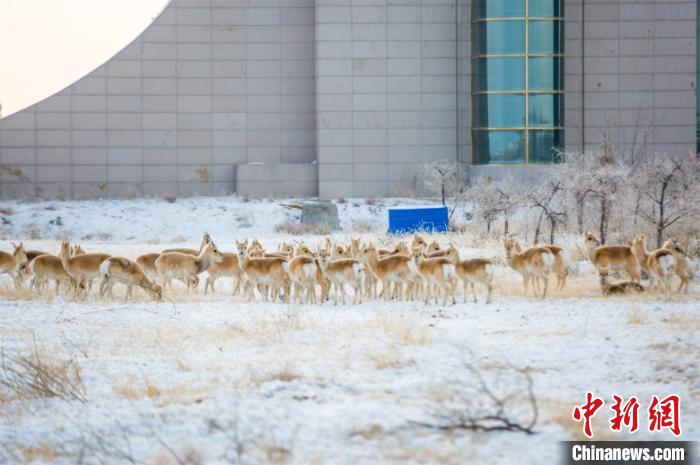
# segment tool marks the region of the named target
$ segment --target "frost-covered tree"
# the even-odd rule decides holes
[[[633,182],[635,187],[641,195],[641,199],[634,213],[642,220],[653,227],[656,238],[656,246],[661,248],[666,231],[673,226],[688,223],[697,222],[700,217],[700,189],[698,182],[700,171],[700,165],[695,154],[691,153],[688,157],[674,158],[667,155],[656,154],[647,158],[640,163],[633,174]]]
[[[446,206],[446,198],[449,196],[455,196],[463,192],[466,188],[468,184],[468,173],[465,164],[452,160],[439,160],[425,163],[421,166],[420,177],[426,189],[432,193],[440,193],[442,204]]]
[[[520,185],[509,177],[501,181],[494,181],[487,177],[481,177],[465,194],[468,199],[474,204],[476,217],[486,223],[486,232],[490,234],[492,224],[500,218],[503,218],[504,226],[503,234],[509,234],[510,230],[510,219],[518,208],[523,205],[523,196]]]

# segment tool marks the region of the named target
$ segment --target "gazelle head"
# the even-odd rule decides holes
[[[80,245],[76,244],[72,246],[71,247],[70,255],[73,256],[85,254],[85,252],[83,248]]]
[[[328,250],[324,249],[320,249],[318,253],[318,257],[319,265],[324,269],[327,267],[331,260],[331,254]]]
[[[306,245],[306,244],[302,243],[297,246],[295,251],[294,252],[294,256],[302,256],[300,255],[312,256],[314,255],[310,248]]]
[[[356,253],[359,252],[360,248],[360,238],[351,238],[350,247],[352,252]]]
[[[21,241],[18,245],[13,243],[12,242],[13,250],[13,256],[17,264],[21,265],[27,262],[26,251]]]
[[[163,300],[163,290],[160,284],[154,284],[150,291],[149,292],[154,299],[155,300],[159,302]]]
[[[419,247],[413,247],[411,255],[411,259],[416,265],[420,265],[424,260],[424,255],[423,250]]]
[[[514,255],[520,252],[520,245],[517,239],[511,237],[507,237],[503,239],[503,243],[505,251],[506,257],[510,261]]]
[[[415,235],[412,241],[411,246],[412,249],[419,248],[424,251],[427,247],[427,243],[424,238],[420,235]]]
[[[453,244],[450,244],[448,248],[447,249],[445,256],[447,258],[451,261],[455,263],[456,263],[460,260],[459,251]]]
[[[367,260],[374,256],[376,257],[377,253],[377,249],[374,245],[370,243],[370,244],[366,245],[360,250],[359,257],[362,260]]]
[[[687,256],[687,255],[684,249],[675,240],[671,239],[668,240],[663,243],[663,248],[668,250],[675,254],[677,254],[683,256]]]
[[[285,242],[283,242],[279,247],[279,251],[285,253],[289,254],[290,253],[293,251],[293,247],[292,245]]]
[[[595,235],[592,231],[588,231],[584,232],[584,243],[587,249],[591,250],[599,246],[600,245],[600,241]]]
[[[69,241],[65,240],[63,240],[61,244],[60,252],[59,253],[60,257],[64,257],[68,258],[71,257],[71,249]]]
[[[438,241],[433,240],[427,247],[427,252],[430,253],[437,252],[441,250],[439,243],[436,242]]]
[[[218,263],[224,260],[224,255],[217,247],[213,242],[207,242],[204,249],[203,253],[208,256],[211,261],[215,263]]]
[[[248,251],[248,244],[247,240],[241,241],[236,240],[236,244],[237,250],[237,254],[239,258],[239,260],[243,260],[247,257]]]
[[[337,244],[333,247],[332,251],[331,258],[336,260],[339,259],[349,258],[350,254],[349,254],[347,249],[341,245]]]
[[[409,251],[408,247],[405,242],[402,241],[397,244],[392,253],[392,254],[396,254],[409,255]]]

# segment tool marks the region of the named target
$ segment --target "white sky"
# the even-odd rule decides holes
[[[2,107],[2,117],[7,116],[51,95],[76,81],[106,61],[139,35],[164,8],[169,0],[0,0],[0,103]]]

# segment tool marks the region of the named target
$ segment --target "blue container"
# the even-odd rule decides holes
[[[411,233],[419,231],[430,232],[438,232],[445,233],[448,229],[448,210],[446,206],[419,206],[417,207],[399,207],[389,208],[388,212],[389,218],[389,228],[388,232],[391,234],[402,234]]]

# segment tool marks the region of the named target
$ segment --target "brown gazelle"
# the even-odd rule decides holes
[[[452,244],[447,250],[445,257],[451,260],[455,265],[457,277],[463,282],[464,301],[466,304],[467,296],[467,285],[470,284],[475,304],[477,301],[475,290],[475,284],[481,284],[487,288],[487,292],[486,304],[490,303],[492,299],[492,292],[494,273],[494,267],[492,261],[488,259],[480,258],[461,260],[459,256],[459,252]]]
[[[676,260],[676,264],[673,272],[678,276],[681,281],[677,290],[677,292],[683,292],[687,294],[690,283],[693,278],[693,269],[686,253],[680,245],[675,240],[667,240],[662,247],[672,252]]]
[[[171,280],[176,279],[180,280],[188,285],[199,280],[198,275],[208,269],[211,264],[219,262],[223,260],[223,255],[213,242],[209,241],[204,246],[201,252],[196,256],[191,255],[178,252],[170,252],[161,254],[155,261],[155,265],[162,283],[163,290],[167,289],[168,285],[172,286]]]
[[[58,295],[60,284],[65,283],[71,288],[75,290],[78,282],[66,272],[60,257],[50,254],[43,254],[34,258],[29,265],[29,271],[32,275],[30,282],[30,287],[37,290],[41,289],[45,283],[51,280],[55,281],[55,294]]]
[[[124,301],[132,300],[132,288],[136,286],[141,288],[158,301],[162,300],[162,289],[160,285],[154,283],[146,274],[137,263],[123,257],[110,257],[102,262],[100,269],[103,278],[100,287],[100,296],[104,296],[105,292],[108,292],[110,297],[113,297],[112,290],[115,283],[121,283],[126,285],[126,291]]]
[[[18,245],[12,243],[13,250],[12,254],[0,250],[0,274],[9,274],[13,280],[16,287],[20,287],[20,268],[27,262],[27,258],[23,244],[22,242]]]
[[[87,287],[88,291],[91,286],[92,280],[101,277],[100,266],[103,261],[111,256],[107,254],[97,253],[87,253],[71,256],[71,249],[69,241],[63,241],[61,245],[60,256],[64,269],[71,277],[75,279],[80,287]]]
[[[156,259],[162,254],[158,253],[148,253],[139,256],[136,260],[136,262],[151,280],[156,281],[158,280],[159,276],[158,270],[156,269],[155,264]]]
[[[340,294],[343,305],[345,304],[345,284],[349,285],[353,290],[353,304],[360,304],[362,296],[362,286],[365,276],[365,268],[357,259],[347,258],[332,260],[330,254],[324,250],[320,250],[318,259],[320,266],[324,274],[329,280],[334,291],[334,303],[338,305],[338,292]]]
[[[639,282],[641,278],[640,264],[631,247],[626,245],[605,245],[601,246],[597,237],[592,232],[588,231],[584,233],[584,242],[589,254],[589,259],[596,268],[599,274],[606,274],[612,271],[622,270],[627,272],[633,282]]]
[[[399,298],[403,298],[403,285],[409,281],[413,275],[409,263],[411,263],[411,257],[407,255],[390,255],[379,259],[378,250],[372,245],[368,245],[361,250],[359,257],[372,272],[382,284],[381,294],[383,295],[385,301],[390,299],[391,293]],[[394,284],[395,288],[393,293],[390,291],[390,284]]]
[[[647,258],[647,267],[653,282],[659,286],[659,290],[665,295],[666,299],[670,299],[672,292],[671,278],[674,274],[676,263],[675,255],[669,250],[662,248],[652,251]]]
[[[18,271],[18,278],[22,283],[30,273],[29,267],[32,261],[37,257],[43,255],[48,254],[47,252],[36,250],[25,250],[25,254],[27,258],[27,261],[20,265]]]
[[[290,284],[289,277],[287,273],[287,261],[279,257],[252,257],[247,242],[237,242],[239,261],[241,268],[247,277],[250,285],[248,294],[248,298],[252,299],[256,286],[262,294],[266,303],[270,294],[274,298],[275,293],[281,289],[284,293],[285,302],[289,299]]]
[[[207,270],[208,275],[205,284],[205,295],[210,288],[212,293],[215,293],[215,288],[214,286],[217,279],[223,277],[233,277],[233,294],[237,294],[240,290],[243,279],[243,272],[240,266],[238,255],[234,253],[223,252],[223,259],[219,262],[212,263]]]
[[[554,257],[554,262],[552,268],[552,272],[557,276],[557,283],[556,290],[562,290],[565,286],[569,271],[571,260],[569,253],[566,250],[559,246],[549,244],[540,246],[549,250]]]
[[[418,248],[422,251],[424,252],[427,246],[427,243],[424,238],[420,235],[416,234],[413,239],[411,244],[411,248],[412,250]]]
[[[545,300],[548,286],[548,277],[552,269],[554,262],[554,256],[547,248],[541,247],[533,247],[523,251],[517,239],[511,238],[505,238],[503,242],[506,254],[506,259],[510,267],[523,276],[523,282],[526,295],[529,282],[532,282],[533,292],[537,297],[539,285],[539,281],[542,281],[544,286],[541,298]]]
[[[318,268],[316,258],[308,254],[299,246],[294,257],[289,260],[287,269],[288,273],[294,293],[294,300],[303,303],[316,303],[316,294],[315,287]]]
[[[608,283],[606,274],[600,275],[600,281],[602,294],[605,296],[619,295],[638,294],[644,292],[644,288],[641,284],[631,281],[627,281],[616,283]]]
[[[415,248],[412,254],[412,260],[416,268],[424,280],[423,293],[423,299],[426,305],[428,304],[431,292],[431,286],[435,286],[435,303],[437,303],[439,291],[443,294],[443,301],[442,305],[447,305],[448,297],[451,297],[453,305],[455,301],[454,293],[457,275],[454,263],[450,259],[443,257],[426,258],[420,248]]]

